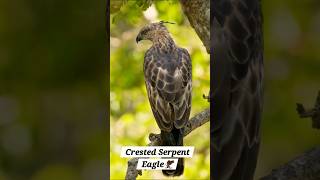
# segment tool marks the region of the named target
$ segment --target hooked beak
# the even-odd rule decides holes
[[[136,43],[137,43],[143,39],[141,37],[139,33],[138,36],[136,38]]]

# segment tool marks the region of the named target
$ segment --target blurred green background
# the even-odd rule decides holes
[[[128,158],[120,158],[121,146],[146,146],[149,142],[148,137],[149,133],[161,133],[154,119],[148,100],[144,82],[143,67],[144,55],[146,51],[153,43],[146,41],[136,44],[135,39],[141,28],[148,23],[163,20],[177,23],[166,25],[173,38],[178,45],[187,49],[191,55],[193,70],[193,86],[192,109],[191,116],[209,107],[209,103],[201,95],[208,94],[210,85],[209,62],[209,57],[202,43],[188,22],[182,11],[178,1],[157,1],[144,12],[144,6],[148,6],[147,2],[129,1],[121,7],[119,12],[116,6],[118,1],[111,1],[111,10],[117,11],[110,16],[112,22],[111,25],[110,42],[111,54],[110,84],[111,122],[111,147],[110,151],[111,159],[110,163],[111,173],[111,179],[124,179],[126,171]],[[185,138],[184,145],[189,146],[195,146],[195,150],[193,158],[185,158],[185,170],[184,175],[176,179],[209,179],[210,173],[210,166],[209,131],[210,125],[208,123],[193,132]],[[160,171],[143,171],[141,176],[137,179],[167,179]]]
[[[0,180],[80,180],[106,179],[107,130],[106,121],[107,94],[106,90],[107,76],[106,68],[107,46],[105,22],[105,12],[106,4],[104,0],[96,1],[32,0],[11,1],[7,0],[0,0]]]
[[[296,102],[304,103],[308,107],[313,107],[320,87],[320,1],[314,0],[307,0],[303,1],[293,0],[263,0],[262,3],[264,19],[265,61],[265,98],[262,127],[262,142],[256,177],[260,177],[270,172],[272,168],[276,168],[320,143],[320,131],[311,128],[311,119],[300,119],[296,111]]]

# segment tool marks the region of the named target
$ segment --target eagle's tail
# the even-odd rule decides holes
[[[161,135],[162,145],[165,146],[183,146],[183,128],[181,129],[177,129],[174,127],[171,132],[169,132],[161,131]],[[162,173],[167,176],[179,176],[183,174],[184,168],[184,162],[183,158],[180,158],[179,157],[177,166],[175,170],[163,170]]]

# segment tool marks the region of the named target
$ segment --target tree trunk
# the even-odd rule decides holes
[[[185,15],[186,15],[191,25],[195,30],[197,34],[200,38],[204,45],[208,53],[210,54],[210,1],[208,0],[180,0],[181,5]]]

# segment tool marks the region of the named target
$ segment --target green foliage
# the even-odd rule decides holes
[[[183,11],[182,13],[181,9],[177,10],[176,9],[177,6],[179,6],[179,2],[175,0],[171,1],[169,0],[167,1],[157,1],[155,2],[155,6],[157,9],[159,14],[159,18],[160,20],[164,20],[175,19],[175,22],[181,25],[184,21],[185,16],[182,15]]]
[[[152,5],[153,0],[137,0],[133,1],[127,0],[111,0],[110,3],[110,13],[114,15],[112,19],[113,24],[114,23],[118,20],[130,19],[133,23],[137,21],[141,16],[142,12],[144,11]]]
[[[114,21],[111,27],[111,38],[110,42],[111,54],[110,84],[111,90],[110,94],[111,102],[111,153],[111,179],[123,179],[125,175],[127,166],[127,159],[120,157],[121,146],[129,145],[146,146],[149,142],[148,137],[149,133],[160,133],[153,116],[148,100],[143,75],[143,62],[144,54],[151,45],[151,43],[146,41],[136,44],[135,39],[139,31],[145,24],[156,21],[165,20],[175,22],[177,24],[166,24],[169,30],[177,44],[182,47],[187,48],[191,56],[193,68],[193,86],[192,109],[191,116],[209,106],[208,102],[201,97],[209,92],[209,57],[202,43],[194,31],[187,22],[183,14],[179,3],[172,1],[155,1],[155,4],[145,11],[138,12],[134,9],[123,7],[120,9],[126,14],[134,13],[135,17],[124,16]],[[209,143],[209,122],[207,124],[193,132],[184,141],[185,145],[195,146],[195,153],[193,158],[189,158],[185,160],[185,174],[178,179],[209,179],[209,162],[210,158]],[[143,171],[143,175],[138,177],[142,179],[163,179],[165,178],[160,171]]]
[[[153,1],[154,0],[136,0],[132,1],[128,0],[111,0],[110,3],[110,12],[111,14],[116,13],[122,10],[121,9],[121,8],[126,6],[138,8],[144,11],[152,5]],[[134,6],[135,5],[137,6]]]
[[[141,7],[141,8],[143,11],[150,7],[152,4],[153,0],[137,0],[136,2],[139,7]]]
[[[107,80],[106,55],[105,20],[105,1],[66,1],[62,0],[46,1],[30,0],[26,1],[0,1],[0,128],[0,180],[18,180],[22,179],[41,180],[106,179],[106,171],[107,167],[106,160],[107,145],[106,140],[107,131],[106,124],[106,86]]]

